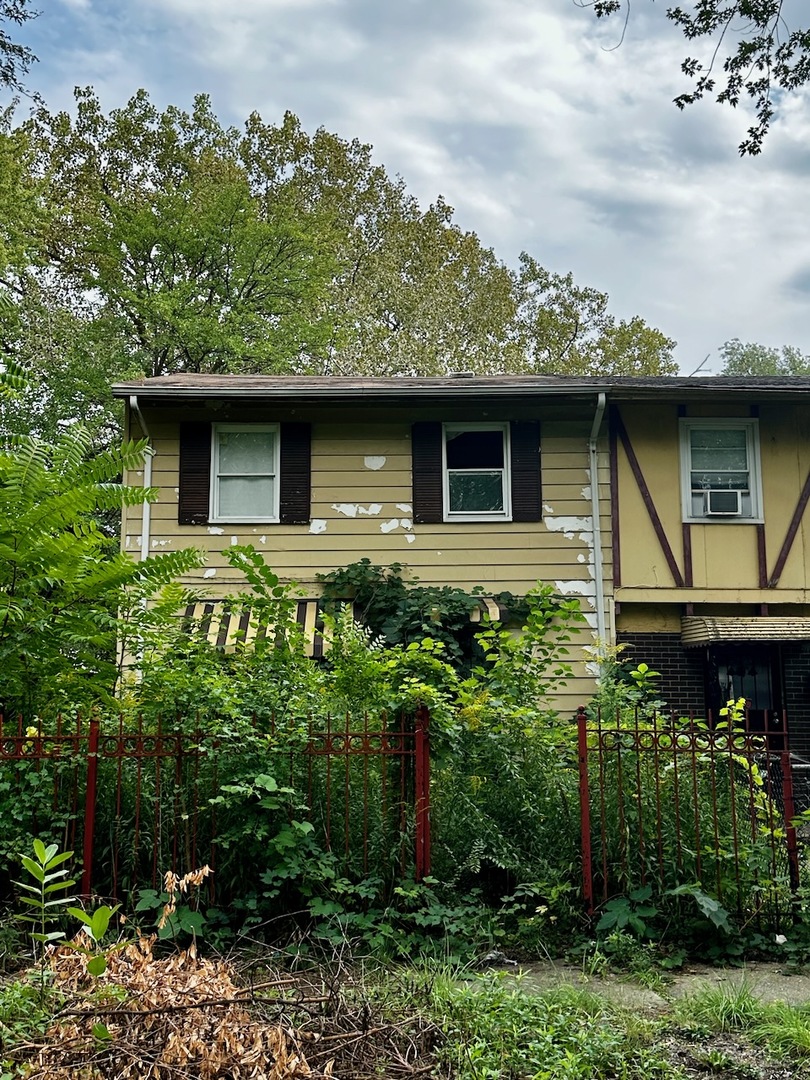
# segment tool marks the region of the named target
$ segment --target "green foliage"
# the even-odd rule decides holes
[[[633,1031],[622,1015],[599,997],[571,987],[534,995],[497,976],[482,976],[469,986],[439,976],[434,984],[431,1003],[444,1037],[438,1051],[440,1059],[453,1076],[465,1080],[500,1080],[505,1077],[532,1077],[536,1080],[550,1080],[554,1077],[584,1080],[599,1076],[618,1076],[631,1080],[650,1080],[671,1075],[662,1058],[648,1047],[646,1032]]]
[[[366,557],[356,562],[317,577],[323,585],[323,594],[327,612],[334,614],[349,600],[357,612],[358,620],[374,634],[382,637],[391,645],[407,644],[422,641],[429,638],[442,643],[448,661],[467,671],[483,655],[475,640],[480,624],[472,623],[472,617],[480,611],[483,588],[478,586],[469,591],[457,587],[419,585],[417,577],[405,581],[403,565],[397,562],[384,566],[375,565]],[[526,607],[510,593],[500,593],[495,598],[518,617],[526,612]]]
[[[694,80],[694,90],[675,96],[674,103],[680,109],[716,92],[716,101],[735,107],[743,100],[749,99],[755,107],[756,120],[739,146],[741,155],[758,155],[776,112],[777,105],[785,93],[800,91],[810,80],[810,28],[792,28],[786,24],[782,0],[694,0],[691,4],[666,8],[666,16],[690,43],[703,38],[708,39],[706,60],[688,57],[681,62],[681,71]],[[592,6],[597,17],[606,17],[622,10],[623,0],[594,0]],[[722,61],[722,75],[718,75],[714,64],[722,47],[728,43],[732,45]]]
[[[751,985],[746,979],[736,979],[721,987],[708,987],[682,998],[676,1005],[676,1016],[681,1022],[701,1026],[713,1031],[724,1032],[745,1030],[761,1020],[763,1013],[763,1005],[752,989]]]
[[[0,5],[0,85],[12,90],[27,93],[23,81],[31,66],[37,59],[30,47],[21,44],[13,39],[4,25],[10,22],[20,26],[40,13],[31,6],[31,0],[1,0]]]
[[[630,929],[641,938],[650,934],[649,920],[660,914],[655,904],[649,902],[652,895],[652,887],[648,885],[632,891],[628,896],[617,897],[610,900],[605,904],[603,913],[596,926],[597,931]]]
[[[200,562],[198,553],[190,550],[161,555],[139,563],[116,551],[104,528],[104,514],[155,497],[155,492],[127,487],[118,481],[121,473],[140,464],[147,444],[135,441],[91,457],[93,447],[90,434],[79,426],[63,433],[51,444],[26,435],[8,439],[0,447],[0,662],[4,674],[1,706],[7,714],[18,712],[29,716],[65,705],[80,706],[110,700],[118,681],[121,657],[116,648],[125,647],[129,636],[139,633],[139,623],[165,613],[165,605],[144,615],[144,601],[168,589],[172,605],[180,599],[172,580]]]
[[[40,109],[15,129],[9,114],[0,135],[0,293],[11,298],[11,310],[0,314],[0,344],[5,352],[32,367],[38,386],[26,394],[26,414],[2,410],[4,426],[53,438],[58,420],[84,419],[110,443],[121,418],[109,395],[110,382],[180,371],[226,373],[410,374],[438,375],[452,371],[628,374],[673,372],[673,342],[638,318],[619,320],[608,312],[608,295],[545,270],[526,254],[517,273],[454,221],[453,209],[440,196],[426,208],[372,159],[372,148],[320,129],[310,136],[290,112],[273,125],[254,112],[241,129],[223,126],[202,94],[189,110],[156,107],[142,89],[124,107],[105,114],[93,89],[77,89],[74,114]]]
[[[745,344],[736,338],[724,343],[719,350],[723,362],[722,375],[731,376],[807,376],[810,372],[810,356],[802,353],[798,348],[786,345],[780,349],[749,342]]]
[[[59,853],[57,844],[46,845],[39,839],[33,841],[33,858],[22,853],[19,857],[23,867],[33,880],[33,884],[26,881],[14,883],[24,892],[18,897],[27,910],[17,916],[20,921],[32,927],[28,934],[38,948],[39,966],[38,972],[40,1006],[44,1003],[47,981],[46,946],[65,939],[65,933],[61,930],[48,930],[49,926],[66,910],[73,898],[60,895],[75,885],[75,881],[67,877],[67,871],[62,865],[74,856],[72,851]]]

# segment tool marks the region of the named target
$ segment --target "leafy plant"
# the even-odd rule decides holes
[[[35,883],[15,882],[23,891],[20,900],[29,910],[17,916],[19,920],[31,926],[29,935],[38,948],[40,1003],[44,1000],[47,978],[47,946],[66,937],[64,931],[48,929],[58,916],[66,911],[73,898],[56,894],[64,893],[75,885],[75,880],[67,878],[67,871],[63,866],[73,855],[73,851],[59,852],[56,844],[46,845],[36,838],[33,842],[33,857],[23,854],[19,855],[22,865]]]
[[[604,911],[596,927],[597,931],[632,929],[639,937],[650,936],[651,932],[649,921],[659,914],[658,906],[648,903],[652,895],[652,887],[648,885],[632,891],[628,896],[615,897],[605,904]]]

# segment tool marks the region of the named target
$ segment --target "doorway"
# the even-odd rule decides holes
[[[748,703],[748,720],[750,729],[776,736],[783,734],[783,687],[781,651],[777,643],[744,643],[732,645],[718,644],[709,647],[707,670],[707,704],[715,721],[729,700],[745,699]],[[780,749],[780,743],[774,740],[770,747],[775,750]]]

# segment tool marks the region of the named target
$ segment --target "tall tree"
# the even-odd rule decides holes
[[[572,274],[560,275],[547,271],[524,252],[518,282],[519,301],[517,322],[521,346],[522,369],[545,374],[565,373],[576,375],[657,375],[677,374],[678,367],[671,353],[676,343],[638,317],[621,321],[608,312],[608,295],[593,288],[576,285]]]
[[[622,322],[609,313],[606,294],[575,284],[571,275],[552,275],[526,254],[517,272],[454,222],[452,208],[440,198],[424,210],[398,179],[372,160],[371,147],[319,130],[310,136],[290,113],[276,126],[253,114],[242,130],[222,127],[203,95],[189,113],[173,107],[160,112],[142,90],[123,108],[106,115],[92,90],[78,90],[76,116],[41,109],[19,128],[0,133],[0,155],[7,155],[12,182],[0,190],[14,228],[0,222],[0,284],[14,300],[13,310],[0,315],[0,348],[41,375],[41,386],[29,393],[27,414],[40,434],[54,435],[59,421],[82,416],[103,425],[113,419],[107,384],[117,378],[177,372],[440,374],[453,370],[574,373],[657,373],[673,370],[672,341],[637,318]]]
[[[792,375],[803,376],[810,375],[810,355],[802,353],[799,349],[792,346],[784,346],[780,349],[755,343],[745,343],[735,338],[725,343],[719,350],[723,361],[721,374],[733,376],[760,375]]]
[[[745,97],[753,102],[757,119],[738,148],[743,156],[759,154],[775,112],[775,102],[781,93],[796,91],[810,82],[810,27],[789,28],[784,17],[785,0],[690,0],[683,6],[667,7],[664,13],[690,43],[706,38],[708,61],[686,56],[681,65],[682,72],[694,81],[693,89],[677,96],[673,102],[682,109],[709,94],[716,94],[716,101],[736,107]],[[630,0],[578,0],[582,6],[592,7],[598,18],[624,13],[625,24],[630,15]],[[717,79],[718,57],[722,75]]]

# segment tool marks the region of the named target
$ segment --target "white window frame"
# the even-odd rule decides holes
[[[278,523],[280,511],[280,479],[279,475],[280,457],[280,424],[224,423],[213,423],[212,430],[210,504],[209,520],[213,523]],[[223,516],[219,511],[219,438],[220,434],[236,433],[244,431],[255,433],[268,432],[274,434],[273,471],[251,474],[262,477],[271,477],[274,481],[272,516],[256,515]]]
[[[679,422],[680,460],[682,503],[682,520],[686,523],[719,524],[755,524],[763,522],[763,509],[759,430],[759,421],[755,418],[725,418],[682,418]],[[750,514],[725,516],[704,514],[696,516],[692,511],[691,470],[691,448],[690,431],[703,428],[743,429],[746,433],[746,447],[749,475],[751,510]]]
[[[443,521],[448,522],[473,522],[512,521],[511,497],[511,462],[510,429],[508,422],[454,422],[442,424],[442,478],[443,500]],[[501,431],[503,440],[504,462],[502,471],[503,477],[503,492],[504,510],[499,512],[488,511],[474,512],[450,512],[449,471],[447,464],[447,435],[473,431]],[[497,470],[481,470],[489,472]]]

